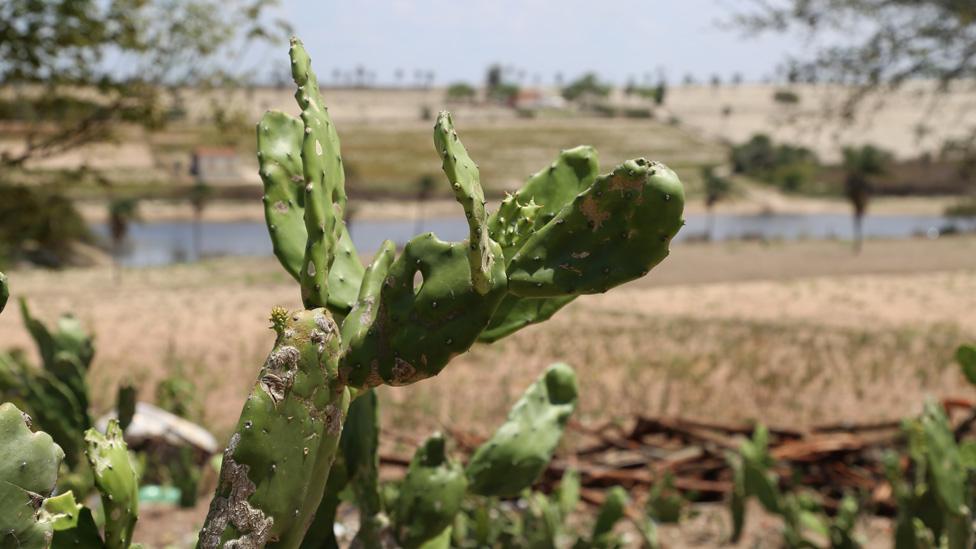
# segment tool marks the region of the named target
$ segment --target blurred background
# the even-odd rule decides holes
[[[952,363],[955,348],[976,335],[976,4],[966,0],[689,0],[523,1],[99,0],[5,0],[0,7],[0,267],[10,275],[14,296],[26,298],[41,319],[71,311],[96,335],[97,351],[90,375],[95,410],[111,409],[117,383],[132,382],[145,402],[164,402],[175,378],[194,404],[183,414],[210,430],[222,445],[274,337],[265,320],[272,306],[300,307],[298,288],[272,257],[261,205],[253,126],[266,109],[297,113],[287,54],[287,37],[297,34],[306,44],[340,135],[347,181],[350,233],[366,261],[386,237],[400,243],[427,230],[446,240],[463,240],[468,228],[441,171],[430,133],[437,111],[450,109],[470,154],[478,162],[490,208],[567,148],[586,143],[597,148],[604,173],[627,158],[645,157],[669,164],[685,183],[687,224],[674,241],[670,257],[646,277],[607,294],[581,298],[550,320],[490,346],[478,345],[438,377],[407,389],[383,389],[384,427],[409,437],[448,427],[487,435],[532,378],[554,359],[572,363],[582,379],[580,423],[626,422],[638,414],[805,428],[817,422],[882,421],[917,413],[926,397],[976,398]],[[0,348],[34,349],[19,316],[0,316]],[[166,541],[175,534],[141,520],[142,537]],[[185,525],[203,517],[199,506],[186,512]]]

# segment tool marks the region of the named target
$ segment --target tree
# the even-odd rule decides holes
[[[116,281],[120,280],[121,276],[121,271],[120,264],[124,242],[128,234],[130,224],[140,218],[137,200],[132,198],[113,199],[109,204],[108,208],[109,218],[109,231],[113,246],[113,256],[116,268],[115,273]]]
[[[714,215],[713,211],[716,204],[728,196],[731,190],[731,182],[725,177],[717,174],[715,166],[703,166],[701,170],[705,196],[705,204],[707,215],[705,236],[707,240],[712,240],[714,235]]]
[[[602,98],[607,96],[610,91],[610,85],[600,82],[598,76],[594,73],[590,72],[585,74],[576,80],[572,82],[562,90],[562,94],[565,99],[572,101],[583,98],[587,96],[593,96]]]
[[[666,82],[662,79],[655,88],[653,97],[654,101],[657,106],[662,106],[665,101],[667,93],[667,86]]]
[[[28,160],[56,155],[90,142],[108,138],[120,123],[134,123],[153,130],[165,122],[161,102],[164,90],[173,90],[186,85],[225,85],[239,80],[240,76],[217,67],[233,65],[226,58],[237,61],[246,44],[259,40],[274,40],[289,30],[282,21],[267,21],[267,8],[277,0],[6,0],[0,6],[0,81],[5,85],[2,114],[18,119],[24,146],[0,154],[0,166],[7,168],[23,166]]]
[[[214,193],[213,188],[204,181],[198,181],[190,188],[189,201],[193,210],[194,219],[193,224],[193,237],[194,259],[199,260],[202,256],[202,219],[204,211]]]
[[[417,215],[415,221],[415,225],[414,234],[421,234],[425,217],[425,206],[430,197],[437,185],[436,179],[429,174],[425,174],[416,181],[417,191]]]
[[[458,82],[448,86],[446,93],[446,98],[448,102],[470,102],[474,100],[476,96],[476,90],[469,84],[462,82]]]
[[[845,172],[845,194],[853,207],[854,241],[854,253],[859,253],[862,246],[863,235],[862,230],[863,217],[865,215],[871,191],[871,179],[887,172],[887,168],[892,158],[889,153],[871,145],[867,145],[860,147],[844,147],[843,152],[843,165]]]
[[[804,33],[815,39],[809,42],[822,45],[807,56],[788,60],[787,72],[793,81],[827,81],[853,85],[854,92],[845,99],[841,114],[850,118],[864,98],[873,93],[897,88],[910,79],[920,78],[935,79],[944,90],[952,83],[965,81],[976,76],[976,3],[968,0],[751,0],[753,8],[743,11],[736,19],[749,32]]]

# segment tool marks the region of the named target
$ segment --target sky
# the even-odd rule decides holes
[[[403,69],[405,83],[412,80],[416,70],[433,71],[438,85],[458,81],[482,83],[486,68],[494,62],[524,71],[526,84],[550,84],[560,72],[566,81],[587,71],[595,71],[605,79],[621,85],[632,79],[640,82],[648,75],[654,81],[661,70],[670,82],[680,81],[688,73],[703,81],[715,73],[725,80],[739,72],[748,80],[757,80],[772,73],[788,51],[797,51],[802,42],[795,37],[773,35],[756,38],[744,37],[740,30],[726,28],[735,7],[749,4],[747,0],[294,0],[283,0],[278,13],[293,25],[296,34],[304,41],[323,81],[330,81],[335,68],[349,73],[359,65],[376,74],[378,84],[394,82],[397,69]],[[256,63],[273,65],[286,52],[262,48],[249,55]]]

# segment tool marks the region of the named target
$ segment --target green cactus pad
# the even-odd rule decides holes
[[[346,473],[344,461],[340,453],[336,458],[330,470],[324,494],[311,524],[305,534],[299,549],[340,549],[335,533],[335,525],[338,508],[340,504],[340,494],[346,487],[348,480]]]
[[[966,505],[966,482],[967,472],[962,465],[960,453],[947,418],[940,407],[932,403],[928,403],[921,419],[921,427],[926,451],[928,455],[927,463],[932,481],[932,487],[942,506],[949,514],[969,514]]]
[[[532,176],[522,188],[506,198],[498,210],[489,218],[489,233],[493,239],[500,243],[507,263],[532,235],[551,220],[580,193],[590,187],[598,176],[599,168],[596,151],[590,147],[582,146],[562,151],[556,161],[547,168]],[[576,295],[545,298],[525,298],[509,293],[496,310],[489,325],[478,338],[481,342],[491,343],[509,335],[529,325],[547,320],[560,309],[575,299]]]
[[[9,284],[7,276],[4,273],[0,272],[0,313],[4,309],[9,297]]]
[[[963,373],[967,380],[972,384],[976,385],[976,345],[963,344],[957,350],[955,356],[957,361],[960,365]]]
[[[138,516],[138,494],[139,484],[135,466],[132,462],[118,422],[114,419],[109,421],[105,435],[91,428],[84,434],[87,445],[86,454],[94,476],[95,484],[101,494],[102,504],[105,511],[105,546],[110,549],[127,549],[132,541],[132,535]]]
[[[494,310],[505,294],[504,267],[502,261],[494,262],[489,280],[494,284],[485,295],[474,289],[469,266],[467,245],[460,243],[446,243],[429,233],[410,240],[400,256],[390,264],[388,272],[383,278],[382,269],[388,262],[392,252],[389,247],[381,251],[363,285],[365,300],[361,299],[349,318],[359,318],[358,323],[345,322],[343,327],[344,343],[349,350],[342,358],[341,370],[343,377],[352,388],[372,387],[380,384],[405,385],[436,375],[455,356],[469,349],[489,321]],[[414,286],[417,273],[423,278],[418,288]],[[376,285],[381,286],[376,300]]]
[[[200,536],[200,546],[210,548],[235,541],[244,545],[286,547],[298,547],[319,505],[337,449],[345,414],[349,404],[349,392],[337,381],[337,364],[339,349],[338,329],[327,310],[319,309],[289,313],[277,308],[272,315],[278,335],[275,346],[259,375],[259,381],[250,393],[223,459],[216,496],[212,502],[206,525]]]
[[[562,151],[556,161],[531,177],[521,189],[505,198],[499,208],[489,219],[489,232],[492,238],[501,244],[507,262],[536,230],[544,226],[578,195],[593,184],[599,173],[599,165],[596,152],[592,147],[582,146]]]
[[[375,391],[369,390],[358,396],[350,405],[340,442],[343,458],[360,517],[360,532],[357,538],[373,540],[380,538],[382,529],[386,522],[385,518],[381,517],[382,509],[379,482],[379,402]]]
[[[271,111],[266,113],[257,127],[257,139],[259,170],[265,189],[263,200],[266,221],[276,257],[289,274],[299,281],[305,254],[307,232],[304,219],[305,199],[303,163],[299,153],[304,139],[304,127],[301,120],[278,111]],[[328,276],[328,307],[334,315],[346,315],[355,302],[364,269],[344,222],[340,218],[338,222],[340,233],[335,259]]]
[[[401,487],[394,515],[394,531],[398,542],[407,549],[419,547],[442,534],[445,529],[449,528],[459,510],[468,484],[463,469],[459,464],[450,460],[446,455],[445,440],[441,434],[433,434],[416,452],[411,462]]]
[[[136,389],[132,384],[119,385],[117,396],[116,410],[120,427],[123,433],[127,429],[135,414],[137,395]]]
[[[478,167],[470,157],[460,140],[454,127],[451,115],[446,112],[440,112],[434,127],[434,146],[442,158],[442,167],[449,180],[456,198],[463,208],[469,226],[468,257],[473,287],[479,294],[488,294],[497,284],[494,263],[502,261],[501,248],[488,235],[488,221],[484,195],[481,185]]]
[[[470,483],[470,491],[476,494],[488,496],[514,496],[535,482],[547,466],[562,436],[566,424],[576,405],[578,394],[576,376],[568,365],[558,363],[549,367],[538,380],[531,385],[509,413],[507,420],[490,439],[477,449],[469,462],[466,470]]]
[[[511,294],[507,294],[496,309],[489,324],[480,334],[478,340],[485,343],[492,343],[505,337],[527,326],[547,320],[557,312],[576,298],[577,296],[564,296],[548,298],[526,298]]]
[[[42,510],[42,520],[51,523],[54,532],[51,544],[51,549],[69,549],[84,548],[99,549],[105,547],[98,528],[89,509],[77,503],[73,492],[69,491],[58,496],[45,499]]]
[[[337,251],[346,200],[344,185],[344,175],[337,133],[325,107],[309,57],[301,42],[293,37],[291,41],[290,53],[293,79],[298,87],[295,97],[300,107],[304,132],[301,149],[302,166],[305,189],[304,216],[307,238],[304,257],[300,275],[303,302],[308,309],[327,306],[329,291],[327,280]]]
[[[0,547],[45,548],[51,543],[53,528],[52,522],[41,520],[41,506],[45,498],[53,492],[64,453],[45,432],[31,433],[29,418],[11,403],[0,404],[0,462]]]
[[[599,541],[612,534],[615,526],[626,515],[626,508],[629,502],[629,498],[626,491],[621,486],[615,486],[607,491],[605,499],[598,512],[594,525],[592,537],[595,546],[603,545]]]
[[[682,186],[675,173],[660,163],[639,159],[626,162],[607,175],[599,178],[543,227],[537,230],[513,257],[508,268],[509,291],[522,297],[549,297],[598,293],[642,276],[667,256],[670,241],[683,224],[682,215],[684,199]]]

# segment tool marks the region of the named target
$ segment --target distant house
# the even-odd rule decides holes
[[[526,88],[519,90],[517,94],[513,97],[513,107],[522,110],[564,109],[566,106],[566,102],[561,96],[552,94],[539,89]]]
[[[192,154],[190,169],[190,174],[198,181],[209,183],[236,183],[241,181],[239,166],[239,157],[237,151],[230,147],[197,147]]]

